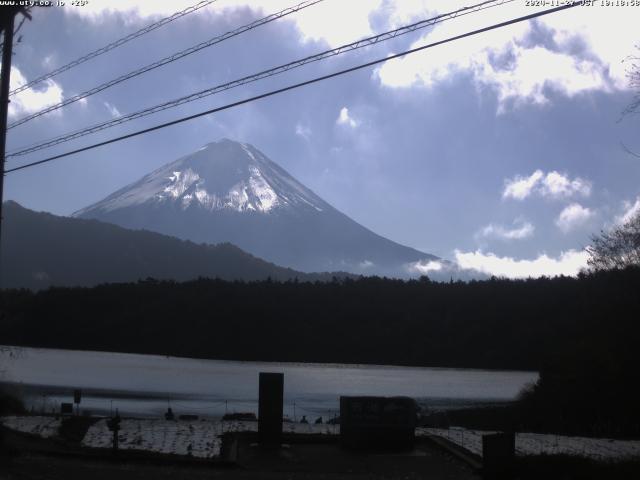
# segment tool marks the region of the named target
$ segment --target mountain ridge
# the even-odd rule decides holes
[[[205,145],[199,149],[159,168],[97,202],[74,213],[76,218],[93,218],[133,229],[142,228],[193,241],[211,243],[229,242],[252,254],[277,264],[305,272],[341,270],[362,274],[406,276],[411,265],[417,262],[440,261],[437,257],[394,242],[375,233],[346,216],[301,183],[252,145],[225,139]]]
[[[297,279],[301,281],[331,280],[333,276],[344,277],[342,272],[310,274],[284,268],[255,257],[228,243],[214,245],[200,244],[144,230],[134,231],[92,219],[82,219],[58,216],[45,212],[34,212],[13,201],[3,203],[4,219],[0,264],[3,288],[19,288],[42,289],[51,286],[93,286],[105,283],[129,282],[149,278],[183,281],[204,277],[247,281],[271,279],[281,281]]]

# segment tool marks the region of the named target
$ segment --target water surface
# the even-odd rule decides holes
[[[117,408],[122,413],[141,416],[162,415],[170,405],[176,413],[189,413],[214,418],[228,412],[257,412],[258,372],[282,372],[285,376],[285,414],[293,418],[322,416],[326,419],[337,414],[339,395],[411,396],[433,409],[454,408],[473,404],[512,401],[526,384],[538,379],[536,372],[361,365],[248,362],[192,359],[165,356],[47,349],[20,348],[14,355],[2,354],[0,369],[4,371],[3,380],[17,384],[28,404],[35,411],[57,409],[62,401],[71,402],[74,387],[83,389],[81,409],[103,414]]]

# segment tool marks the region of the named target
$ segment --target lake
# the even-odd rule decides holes
[[[10,355],[6,352],[0,354],[0,369],[3,381],[12,383],[22,394],[29,408],[37,412],[58,410],[60,402],[72,402],[74,387],[84,390],[80,409],[95,414],[106,414],[117,408],[121,414],[140,416],[160,416],[170,405],[176,414],[190,413],[206,417],[219,417],[226,412],[257,412],[258,372],[284,372],[285,392],[285,415],[299,419],[303,414],[312,420],[321,415],[326,419],[338,414],[340,395],[410,396],[432,410],[458,408],[472,405],[512,401],[526,384],[537,381],[537,372],[334,364],[249,362],[191,359],[165,356],[47,349],[19,348]]]

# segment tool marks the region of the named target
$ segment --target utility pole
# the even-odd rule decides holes
[[[30,20],[31,18],[25,7],[12,6],[8,7],[0,7],[0,29],[3,33],[2,64],[0,74],[0,240],[2,237],[2,224],[3,218],[2,213],[3,193],[5,170],[6,138],[8,114],[10,83],[10,75],[12,59],[12,51],[14,31],[14,22],[16,14],[21,13]]]
[[[2,11],[2,23],[1,27],[4,33],[0,85],[0,240],[2,236],[2,212],[3,190],[4,179],[7,123],[9,98],[10,78],[12,55],[14,20],[18,10],[8,8]]]
[[[23,9],[14,7],[5,7],[0,12],[0,28],[4,33],[2,53],[2,63],[0,75],[0,244],[2,236],[2,226],[3,218],[2,213],[3,193],[5,169],[6,137],[9,99],[10,79],[10,74],[12,58],[12,52],[14,24],[15,15]],[[2,279],[0,273],[0,288]],[[2,251],[0,246],[0,258]]]

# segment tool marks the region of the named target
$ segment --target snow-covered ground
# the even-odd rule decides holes
[[[522,456],[544,454],[563,454],[580,456],[600,460],[618,460],[632,458],[640,458],[640,440],[628,441],[597,438],[563,436],[547,434],[525,433],[516,433],[516,454]],[[485,431],[469,430],[461,428],[441,429],[427,428],[416,428],[416,435],[438,435],[480,456],[482,455],[482,436],[495,432]]]
[[[6,427],[10,429],[26,433],[37,435],[44,438],[52,437],[58,435],[58,430],[61,424],[61,420],[54,417],[40,416],[8,416],[0,418],[0,422]]]
[[[186,455],[203,458],[216,457],[220,455],[221,435],[226,432],[257,431],[257,422],[207,420],[183,421],[169,421],[162,419],[127,419],[121,421],[119,435],[119,448],[143,450],[169,454]],[[547,434],[516,433],[516,451],[517,455],[560,454],[576,455],[601,460],[618,460],[632,458],[640,458],[640,440],[629,441],[580,437],[559,436]],[[0,422],[8,428],[45,437],[51,437],[56,435],[61,424],[60,420],[53,417],[41,416],[11,416],[0,418]],[[436,435],[447,439],[480,456],[482,455],[482,436],[494,432],[471,430],[461,428],[441,429],[418,427],[416,431],[416,436]],[[112,435],[107,426],[107,419],[102,419],[90,427],[81,443],[85,446],[96,448],[110,448],[112,444]],[[283,423],[284,433],[336,435],[340,432],[339,425],[317,424]]]
[[[221,444],[220,436],[226,432],[257,431],[258,422],[224,421],[199,420],[193,421],[169,421],[158,419],[125,419],[121,421],[121,429],[119,433],[119,448],[144,450],[162,453],[169,453],[181,455],[191,455],[195,457],[208,458],[219,456]],[[82,442],[83,446],[98,448],[110,448],[112,444],[112,433],[108,429],[106,420],[100,420],[89,429]],[[283,423],[283,429],[284,433],[298,433],[335,434],[339,432],[339,427],[332,425],[317,425],[293,423]]]
[[[118,435],[120,449],[136,449],[168,454],[187,455],[205,458],[218,456],[220,452],[220,436],[223,432],[221,422],[203,421],[170,421],[150,419],[123,419],[120,424]],[[87,432],[82,442],[83,446],[98,448],[111,448],[112,444],[113,433],[108,429],[107,420],[103,419],[91,426]]]

